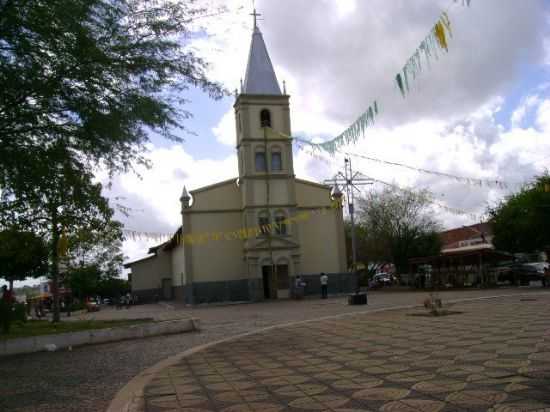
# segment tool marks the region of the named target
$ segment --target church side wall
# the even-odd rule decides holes
[[[192,245],[192,256],[193,278],[193,283],[202,282],[221,281],[243,279],[247,277],[242,256],[242,241],[231,237],[228,239],[222,237],[219,241],[210,239],[204,243]],[[192,214],[191,221],[192,232],[196,234],[235,231],[241,228],[242,224],[240,211],[233,212],[205,213]]]
[[[235,209],[241,209],[241,199],[239,190],[235,183],[236,178],[230,181],[222,182],[216,185],[201,189],[200,191],[192,191],[193,199],[192,211],[212,210]]]
[[[131,285],[133,294],[137,295],[143,301],[152,300],[156,295],[161,297],[162,279],[172,277],[171,272],[171,266],[170,253],[165,251],[159,250],[157,256],[131,265],[132,279]]]
[[[192,232],[197,234],[222,232],[221,240],[212,240],[211,236],[207,242],[192,245],[192,281],[188,280],[187,293],[192,295],[192,302],[196,304],[223,301],[245,301],[250,300],[248,276],[243,258],[243,240],[238,240],[235,235],[225,235],[226,233],[236,231],[242,227],[242,213],[239,211],[229,212],[199,213],[190,215]]]
[[[322,272],[331,273],[340,273],[342,270],[340,263],[340,255],[338,230],[335,215],[338,211],[329,209],[326,213],[321,215],[311,214],[309,220],[298,223],[302,256],[301,255],[300,270],[302,274],[317,274]]]
[[[304,183],[296,179],[296,197],[299,207],[309,207],[330,206],[331,202],[330,195],[330,190],[319,185]]]
[[[185,264],[185,260],[184,247],[180,244],[171,250],[171,261],[173,278],[172,283],[173,286],[180,286],[185,285],[186,281]]]

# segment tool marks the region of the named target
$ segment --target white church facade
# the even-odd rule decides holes
[[[325,272],[329,278],[329,293],[345,293],[355,290],[355,278],[347,271],[343,213],[341,207],[334,207],[341,198],[341,192],[331,193],[331,187],[296,178],[294,174],[289,103],[289,96],[281,91],[260,30],[255,24],[244,82],[234,104],[239,177],[187,192],[185,188],[181,198],[182,225],[170,241],[149,249],[149,256],[124,265],[131,270],[130,276],[132,292],[145,301],[152,298],[173,299],[191,304],[224,301],[251,301],[290,297],[296,276],[301,276],[306,282],[305,294],[320,294],[319,275]],[[232,233],[246,234],[241,236]]]

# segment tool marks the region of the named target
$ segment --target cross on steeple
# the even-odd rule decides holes
[[[249,15],[253,16],[254,20],[254,28],[257,28],[257,17],[261,16],[261,14],[256,12],[256,9],[254,8],[252,13]]]

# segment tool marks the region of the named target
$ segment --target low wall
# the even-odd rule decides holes
[[[205,282],[198,282],[182,287],[173,287],[175,299],[192,305],[208,303],[239,302],[251,302],[264,300],[263,282],[262,279],[242,279],[238,280]],[[357,279],[357,275],[350,273],[327,273],[328,279],[328,295],[335,295],[353,293],[356,289]],[[307,296],[321,295],[320,274],[307,274],[300,277],[307,283],[304,291]],[[291,287],[295,284],[295,277],[290,277]]]
[[[137,324],[128,326],[65,333],[50,335],[46,335],[24,338],[11,339],[0,342],[0,357],[18,354],[46,351],[51,345],[55,345],[55,350],[76,346],[110,342],[154,336],[195,331],[199,329],[199,319],[179,319],[175,320]]]
[[[148,303],[155,302],[162,299],[163,298],[162,291],[161,289],[149,289],[133,290],[131,291],[132,295],[136,295],[138,298],[139,303]]]
[[[194,282],[191,286],[192,288],[193,304],[220,302],[231,302],[248,301],[250,300],[249,287],[249,279],[242,279],[240,280],[208,282]]]

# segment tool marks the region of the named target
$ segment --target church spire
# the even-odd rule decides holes
[[[254,21],[254,27],[245,77],[242,93],[247,94],[281,95],[281,91],[261,32],[257,25],[257,17],[261,15],[254,10],[252,14]]]

